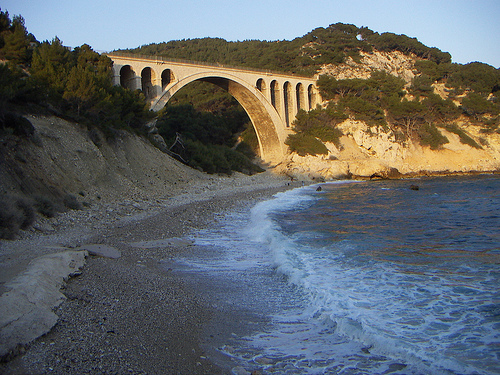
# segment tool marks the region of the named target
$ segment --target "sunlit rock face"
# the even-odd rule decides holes
[[[437,150],[433,150],[426,146],[422,146],[416,141],[398,141],[392,132],[381,127],[369,127],[364,122],[347,119],[338,126],[344,134],[340,139],[339,148],[332,143],[326,143],[328,150],[328,155],[313,155],[300,156],[295,153],[288,154],[286,161],[277,167],[280,172],[294,178],[301,179],[327,180],[356,177],[365,178],[398,178],[402,175],[415,175],[449,173],[494,172],[500,170],[500,133],[488,134],[480,133],[479,128],[462,122],[461,126],[483,148],[475,148],[461,142],[459,136],[443,129],[438,129],[450,141]]]

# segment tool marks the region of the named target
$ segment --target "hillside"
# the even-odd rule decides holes
[[[362,177],[387,176],[387,171],[393,171],[393,175],[408,174],[449,173],[499,170],[498,139],[500,120],[500,70],[479,62],[464,65],[452,63],[451,54],[421,44],[417,39],[391,33],[379,34],[367,28],[338,23],[325,28],[318,28],[303,36],[290,41],[258,41],[228,42],[222,39],[209,38],[175,41],[142,46],[128,52],[277,70],[320,76],[318,84],[324,101],[321,106],[308,113],[299,113],[294,125],[295,134],[288,137],[290,153],[280,167],[283,173],[296,177],[318,176],[322,178],[357,176]]]
[[[55,216],[59,212],[71,209],[83,209],[104,203],[121,201],[122,205],[140,208],[146,202],[160,198],[164,199],[189,189],[196,189],[197,184],[210,181],[211,176],[186,166],[154,147],[144,138],[125,131],[119,132],[113,142],[106,142],[103,133],[97,130],[90,132],[83,126],[52,116],[28,116],[34,128],[34,132],[29,138],[10,136],[3,136],[0,145],[0,202],[0,237],[12,237],[25,222],[25,230],[32,224],[35,218],[33,208],[41,214],[39,218]]]
[[[360,59],[356,61],[350,57],[342,64],[326,64],[321,67],[319,84],[324,100],[323,107],[299,116],[295,124],[296,134],[291,136],[288,143],[293,151],[279,169],[284,173],[297,178],[312,177],[323,179],[354,177],[370,178],[412,176],[432,174],[444,174],[486,172],[498,172],[500,168],[500,108],[498,99],[500,76],[495,68],[479,63],[471,63],[452,73],[445,70],[453,67],[418,58],[415,54],[405,54],[399,51],[381,52],[360,52]]]
[[[365,27],[360,28],[351,24],[335,23],[326,28],[316,28],[302,37],[298,37],[290,41],[285,40],[271,41],[250,40],[230,42],[220,38],[206,38],[181,40],[150,44],[127,50],[127,52],[145,55],[157,55],[172,58],[218,63],[222,64],[283,71],[290,73],[296,73],[313,75],[325,64],[339,64],[345,62],[349,57],[358,62],[362,52],[383,51],[399,51],[417,56],[438,63],[451,63],[451,54],[424,45],[415,38],[389,33],[380,34]]]

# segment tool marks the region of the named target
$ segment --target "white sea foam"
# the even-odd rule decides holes
[[[476,261],[476,252],[462,249],[450,253],[449,249],[427,244],[413,251],[409,244],[402,250],[391,247],[402,227],[386,234],[389,239],[375,236],[372,242],[359,240],[354,236],[339,237],[328,223],[331,218],[324,210],[324,204],[338,204],[328,195],[333,186],[326,185],[320,193],[312,186],[277,194],[274,199],[257,204],[251,211],[250,217],[240,213],[227,219],[219,232],[211,230],[201,234],[195,239],[197,245],[221,247],[227,249],[209,263],[202,259],[186,260],[192,265],[213,271],[244,272],[262,283],[266,283],[262,270],[270,267],[294,286],[301,297],[284,309],[273,312],[272,323],[262,331],[242,340],[235,357],[258,364],[270,372],[286,374],[356,373],[356,369],[371,373],[417,374],[422,373],[461,374],[493,374],[500,371],[497,349],[500,341],[498,270],[488,262]],[[386,194],[404,194],[403,190],[395,184],[378,189]],[[363,214],[356,216],[356,225],[377,225],[377,218],[365,222]],[[418,231],[425,226],[425,222],[416,226],[410,244],[419,243]],[[433,199],[442,199],[444,192],[429,192]],[[442,227],[448,231],[454,224],[446,222]],[[451,247],[456,240],[461,244],[462,238],[450,238]],[[450,204],[441,204],[448,209]]]
[[[390,263],[375,262],[368,257],[360,255],[363,251],[348,241],[334,243],[322,248],[311,248],[307,246],[311,232],[284,233],[272,218],[273,213],[305,209],[315,199],[308,190],[285,192],[272,201],[259,204],[252,212],[252,222],[248,232],[255,241],[265,242],[271,251],[276,272],[286,275],[290,282],[302,288],[309,296],[310,305],[302,307],[301,312],[290,317],[288,313],[275,317],[276,331],[263,336],[254,337],[255,345],[280,349],[283,353],[299,355],[305,353],[328,356],[328,340],[320,339],[323,349],[318,349],[317,343],[310,348],[311,333],[321,331],[325,321],[327,326],[335,326],[334,333],[329,339],[339,340],[339,335],[370,349],[370,353],[386,356],[413,366],[404,371],[431,371],[465,373],[482,373],[473,366],[474,359],[495,360],[493,353],[485,354],[482,350],[482,345],[494,345],[498,337],[498,322],[485,322],[481,314],[470,308],[471,303],[480,307],[494,290],[484,291],[484,278],[473,280],[453,274],[440,273],[433,270],[428,274],[413,274],[411,268],[396,268]],[[467,346],[470,358],[465,358],[460,352],[465,343],[475,340],[481,342],[476,349]],[[293,344],[284,345],[291,337]],[[307,351],[303,346],[307,342]]]

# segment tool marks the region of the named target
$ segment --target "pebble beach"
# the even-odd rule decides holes
[[[189,251],[192,244],[182,238],[193,231],[217,226],[217,216],[242,205],[249,208],[259,200],[268,199],[278,192],[295,187],[289,181],[266,172],[262,175],[215,178],[200,185],[180,187],[166,199],[157,198],[124,204],[124,199],[85,210],[68,212],[52,221],[14,241],[1,241],[2,292],[6,292],[5,283],[28,266],[30,260],[42,255],[69,250],[84,250],[87,245],[108,247],[117,251],[120,255],[116,257],[89,254],[82,269],[67,281],[61,288],[66,300],[54,309],[59,319],[49,332],[30,343],[18,346],[0,365],[0,372],[4,374],[82,374],[86,373],[143,374],[220,374],[231,373],[230,369],[218,367],[204,348],[212,347],[216,350],[217,343],[231,333],[231,325],[227,321],[242,319],[238,311],[217,311],[201,290],[196,290],[185,278],[190,276],[172,272],[163,264]]]

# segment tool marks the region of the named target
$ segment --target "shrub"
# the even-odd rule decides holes
[[[447,130],[458,135],[460,138],[461,143],[466,144],[474,148],[481,149],[483,148],[473,139],[468,135],[467,135],[465,131],[454,124],[449,124],[445,126]]]
[[[226,159],[229,162],[231,170],[241,172],[250,175],[255,173],[259,173],[264,171],[263,169],[251,162],[251,160],[242,153],[229,148],[224,148],[224,155]]]
[[[427,75],[424,74],[414,77],[412,81],[411,92],[415,94],[426,94],[434,92],[432,87],[433,81],[432,77],[431,77]]]
[[[448,85],[452,87],[462,89],[460,90],[470,89],[477,93],[481,93],[486,95],[494,91],[494,88],[500,84],[500,71],[492,66],[478,62],[472,62],[465,65],[456,65],[455,69],[448,80]]]
[[[13,134],[19,136],[26,137],[31,137],[34,133],[34,128],[30,121],[24,117],[11,112],[7,112],[2,115],[0,110],[0,129],[4,132]]]
[[[289,146],[290,151],[295,152],[301,156],[309,154],[314,156],[320,154],[328,154],[328,150],[324,144],[319,140],[315,137],[307,134],[301,133],[292,134],[287,137],[285,144]]]
[[[23,215],[23,220],[20,226],[21,229],[26,229],[30,227],[33,223],[35,219],[35,211],[33,207],[33,202],[32,202],[25,198],[18,198],[16,201],[16,206]]]
[[[54,201],[47,197],[42,195],[37,195],[34,197],[35,201],[35,207],[37,212],[46,217],[51,218],[55,216],[58,211],[58,206]]]
[[[500,128],[499,130],[500,124],[500,116],[498,116],[498,117],[487,120],[484,123],[484,127],[480,130],[482,133],[491,134],[495,132],[500,133]]]
[[[474,92],[470,92],[462,101],[462,109],[466,115],[471,116],[478,119],[480,115],[488,114],[496,115],[500,112],[500,108],[493,103],[485,98],[485,96]]]
[[[343,103],[349,110],[354,116],[357,120],[366,122],[369,125],[385,125],[385,115],[382,108],[380,108],[380,105],[375,104],[361,98],[355,97],[349,97],[344,100]]]
[[[82,204],[78,201],[77,197],[71,194],[67,194],[63,199],[63,203],[66,208],[74,210],[82,210],[83,208]]]
[[[261,168],[251,162],[251,160],[241,153],[226,146],[218,145],[203,144],[199,141],[193,141],[188,139],[184,142],[189,159],[188,164],[192,167],[203,171],[210,174],[218,173],[230,175],[234,171],[250,174],[261,172],[263,171]]]
[[[18,233],[20,229],[28,229],[33,223],[35,218],[33,206],[31,202],[25,198],[8,196],[2,196],[0,199],[0,238],[5,239],[14,239]]]
[[[436,126],[432,124],[425,124],[418,129],[419,140],[421,145],[428,146],[434,150],[438,149],[444,144],[449,143],[448,138],[440,133]]]
[[[324,142],[332,142],[338,147],[340,143],[339,139],[343,134],[341,130],[336,127],[339,123],[347,118],[344,112],[337,105],[329,105],[327,109],[324,109],[318,106],[314,109],[308,112],[300,110],[297,115],[294,124],[294,130],[299,133],[307,134],[311,137],[320,139]]]
[[[4,198],[0,199],[0,238],[5,239],[13,239],[16,235],[20,228],[20,222],[23,220],[19,212],[12,203]]]
[[[259,143],[257,135],[255,130],[250,121],[246,125],[245,130],[241,133],[240,138],[243,141],[236,147],[237,151],[241,152],[251,160],[255,158],[259,152]]]

